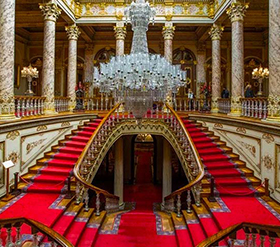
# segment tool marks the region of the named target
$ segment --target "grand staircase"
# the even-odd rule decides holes
[[[177,241],[177,246],[197,246],[200,242],[224,229],[220,219],[213,213],[221,205],[217,202],[211,202],[207,199],[210,195],[216,197],[251,197],[264,195],[265,191],[261,185],[261,181],[255,177],[253,171],[247,168],[245,163],[239,159],[239,155],[235,154],[221,139],[201,124],[189,119],[184,115],[180,115],[184,125],[190,135],[203,163],[206,173],[202,180],[201,199],[201,205],[192,204],[190,211],[183,206],[181,212],[181,217],[177,217],[177,214],[171,212],[171,217]],[[97,240],[99,230],[103,228],[103,224],[108,219],[105,211],[96,214],[96,210],[95,199],[90,208],[86,208],[83,201],[77,204],[73,195],[69,197],[69,192],[66,185],[67,178],[71,175],[71,191],[74,192],[76,183],[75,179],[72,175],[73,168],[78,159],[90,138],[101,122],[103,118],[97,118],[84,123],[84,125],[80,126],[58,144],[54,146],[50,152],[45,153],[44,158],[38,160],[36,165],[30,168],[28,173],[21,177],[21,182],[19,185],[23,192],[30,194],[55,194],[62,196],[58,206],[62,209],[60,213],[48,226],[66,238],[75,246],[82,247],[94,246]],[[214,195],[211,195],[211,178],[214,179],[215,185]],[[47,246],[49,245],[47,237],[43,237],[42,241]],[[225,246],[228,244],[224,241],[220,241],[219,246]],[[67,196],[64,195],[68,192]]]

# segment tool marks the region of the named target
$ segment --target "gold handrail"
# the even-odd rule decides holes
[[[254,229],[261,230],[264,232],[269,232],[276,233],[279,238],[280,236],[280,226],[272,225],[267,225],[251,223],[243,222],[242,223],[236,224],[227,228],[208,238],[203,241],[199,244],[198,243],[197,247],[209,247],[216,243],[221,241],[223,240],[230,235],[243,228],[249,228]]]
[[[97,134],[103,125],[111,115],[120,105],[120,103],[118,103],[114,108],[109,111],[107,115],[103,118],[101,122],[96,129],[90,138],[85,147],[73,169],[74,175],[78,181],[88,188],[94,191],[99,194],[99,193],[102,194],[107,197],[114,198],[118,199],[119,197],[112,194],[105,190],[99,188],[89,183],[83,179],[79,172],[80,169],[83,161],[91,145]]]
[[[177,195],[181,194],[186,191],[191,189],[191,188],[197,184],[203,179],[204,175],[204,168],[202,163],[198,152],[189,133],[185,127],[181,119],[171,106],[170,107],[167,103],[166,105],[168,109],[169,109],[179,122],[186,136],[190,143],[190,145],[194,154],[196,161],[198,165],[198,169],[199,169],[197,177],[195,179],[185,186],[173,192],[169,195],[164,198],[166,200],[167,200],[176,196]]]
[[[63,236],[58,233],[52,229],[39,222],[35,220],[29,219],[24,217],[20,217],[18,218],[0,219],[0,223],[1,227],[9,227],[14,226],[18,224],[22,224],[24,223],[30,226],[35,228],[41,233],[48,236],[51,240],[55,241],[59,246],[64,247],[74,247],[71,242],[70,242]]]

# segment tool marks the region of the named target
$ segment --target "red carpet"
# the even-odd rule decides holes
[[[138,156],[138,164],[136,176],[136,183],[138,184],[149,183],[152,181],[151,162],[151,158],[153,154],[153,152],[149,151],[136,151],[135,154],[136,155]]]

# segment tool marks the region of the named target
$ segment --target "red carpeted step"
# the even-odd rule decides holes
[[[89,139],[88,137],[80,136],[72,136],[71,139],[71,141],[75,141],[82,142],[86,144],[87,144],[87,143]]]
[[[67,230],[74,221],[74,220],[76,216],[76,214],[70,215],[64,215],[66,214],[62,215],[59,219],[55,224],[53,228],[53,230],[54,230],[60,234],[63,235],[65,234]]]
[[[85,131],[92,132],[93,133],[96,129],[96,127],[85,126],[81,128]]]
[[[89,247],[94,246],[94,244],[98,235],[98,228],[86,227],[85,231],[84,231],[80,240],[78,243],[77,247]]]
[[[196,146],[196,143],[203,143],[210,142],[208,143],[212,142],[212,139],[208,137],[194,137],[196,138],[192,138],[194,143],[195,143]]]
[[[217,177],[224,177],[237,176],[237,177],[242,175],[242,173],[241,173],[236,169],[234,168],[230,169],[229,168],[225,169],[213,170],[209,171],[210,174],[216,178]]]
[[[248,186],[249,184],[245,179],[240,177],[230,178],[221,178],[217,177],[219,178],[215,178],[216,185],[219,186],[219,185],[224,186]]]
[[[214,147],[206,149],[198,150],[200,155],[208,155],[219,154],[223,154],[224,152],[223,150],[217,147]]]
[[[59,148],[59,152],[64,153],[79,154],[80,156],[81,152],[82,154],[83,148],[74,147],[62,146],[63,147]]]
[[[67,177],[72,169],[70,168],[58,167],[52,166],[50,167],[46,167],[40,170],[40,173],[42,174],[46,174],[63,175],[67,175]]]
[[[198,128],[194,127],[189,127],[191,128],[187,128],[188,132],[191,133],[200,132],[202,131]]]
[[[49,166],[47,167],[55,166],[68,168],[72,168],[74,166],[75,162],[76,161],[70,160],[63,160],[57,159],[53,159],[51,160],[50,160],[46,162],[45,163]]]
[[[78,159],[80,155],[81,154],[75,154],[71,153],[73,154],[67,153],[59,153],[61,152],[57,153],[54,156],[53,154],[53,158],[57,159],[68,160],[74,161],[78,160]]]
[[[89,138],[92,136],[93,132],[85,131],[81,131],[76,134],[79,136],[83,136]]]
[[[84,230],[86,226],[86,222],[84,222],[74,221],[71,226],[71,227],[67,233],[65,237],[66,237],[75,247],[78,242],[81,236],[81,235]]]
[[[52,183],[56,184],[62,181],[65,181],[67,178],[67,176],[55,175],[56,176],[46,174],[42,174],[37,177],[36,177],[33,179],[32,180],[37,183],[37,182],[44,183]]]
[[[86,124],[86,125],[90,127],[93,127],[97,128],[99,126],[100,122],[90,122]]]
[[[196,246],[201,242],[206,239],[206,237],[200,224],[200,223],[189,224],[188,222],[188,227],[192,238],[193,240],[194,246]]]
[[[222,169],[235,168],[235,164],[229,161],[217,161],[215,162],[206,162],[204,163],[208,171],[211,173],[211,170],[216,169]]]
[[[208,218],[200,218],[200,220],[201,224],[205,231],[207,235],[207,237],[209,237],[219,232],[219,230],[216,224],[212,218],[210,217]]]
[[[200,156],[204,163],[206,163],[207,161],[207,163],[219,161],[226,161],[230,160],[230,157],[226,156],[228,155],[221,154],[218,154],[214,155],[200,155]]]
[[[87,142],[84,142],[83,140],[83,142],[71,140],[72,141],[67,141],[64,145],[68,147],[73,147],[82,148],[82,149],[86,146]]]
[[[204,137],[209,136],[205,133],[203,132],[191,132],[190,134],[192,138]]]
[[[195,145],[198,151],[205,149],[217,147],[217,145],[215,143],[211,142],[206,142],[204,143],[196,143]]]
[[[218,191],[220,196],[253,196],[255,193],[255,191],[251,189],[246,186],[241,187],[233,186],[226,186],[222,187],[218,185],[216,187]]]
[[[182,230],[176,229],[176,237],[178,245],[178,247],[194,247],[191,237],[189,233],[188,229],[180,229]]]
[[[64,186],[64,181],[58,184],[48,183],[35,183],[28,188],[27,190],[28,192],[39,193],[45,193],[43,192],[51,193],[55,193],[59,194]]]

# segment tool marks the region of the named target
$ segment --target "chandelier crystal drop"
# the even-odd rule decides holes
[[[146,32],[147,32],[149,23],[154,20],[155,10],[150,7],[149,3],[142,0],[136,0],[136,2],[132,2],[130,6],[125,10],[126,20],[132,24],[133,36],[131,52],[129,55],[125,55],[112,57],[108,64],[104,63],[100,64],[100,68],[94,67],[94,85],[100,89],[100,93],[108,94],[113,93],[118,102],[124,102],[126,110],[132,113],[137,119],[141,119],[149,109],[151,110],[153,106],[153,102],[164,102],[169,92],[176,94],[180,86],[183,86],[186,79],[186,71],[182,71],[179,65],[172,65],[163,57],[157,54],[149,54],[148,49]]]

